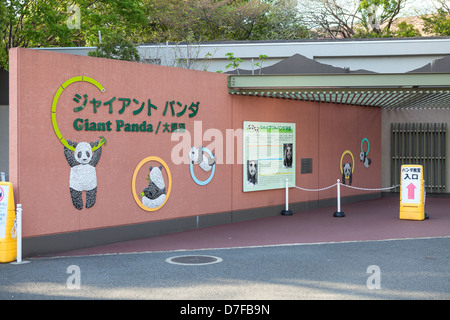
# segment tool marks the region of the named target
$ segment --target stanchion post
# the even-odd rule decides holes
[[[337,211],[332,215],[335,217],[345,217],[345,216],[344,212],[341,211],[340,194],[340,179],[337,179]]]
[[[293,211],[289,210],[289,199],[288,195],[289,187],[289,181],[290,180],[286,179],[285,196],[285,208],[281,213],[281,215],[289,216],[292,215],[292,212]]]
[[[17,246],[16,261],[11,263],[14,264],[20,264],[27,263],[30,261],[23,261],[22,258],[22,206],[21,204],[17,204],[16,213],[16,228]]]
[[[22,261],[22,205],[18,203],[16,212],[17,224],[16,230],[17,236],[17,260],[16,258],[17,263],[21,263]]]

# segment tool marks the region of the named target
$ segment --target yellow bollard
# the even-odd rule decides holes
[[[0,263],[11,262],[15,260],[17,256],[17,239],[15,233],[15,208],[12,184],[9,182],[0,182]]]

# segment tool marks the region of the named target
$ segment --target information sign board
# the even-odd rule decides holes
[[[265,122],[260,122],[244,121],[243,126],[243,167],[243,192],[286,188],[286,178],[291,186],[295,184],[295,171],[296,163],[295,154],[296,150],[295,137],[295,123]]]

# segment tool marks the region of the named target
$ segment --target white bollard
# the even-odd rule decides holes
[[[16,262],[12,262],[12,264],[20,264],[27,263],[30,261],[23,261],[22,258],[22,206],[21,204],[17,204],[16,213],[16,227],[17,247]]]
[[[284,209],[281,213],[281,215],[285,215],[288,216],[292,215],[292,211],[288,209],[290,208],[288,207],[289,199],[288,194],[289,188],[289,181],[290,180],[286,179],[285,196],[285,211]]]
[[[332,216],[337,217],[345,217],[345,216],[344,212],[341,211],[340,194],[340,181],[341,180],[337,179],[337,211],[333,213],[335,214]]]
[[[17,263],[21,263],[22,261],[22,205],[18,203],[16,212],[17,226],[17,231],[16,229],[17,235],[17,260],[16,258]]]

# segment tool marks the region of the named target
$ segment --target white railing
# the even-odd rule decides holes
[[[390,190],[399,187],[400,185],[393,186],[380,188],[369,188],[357,187],[348,185],[341,183],[338,178],[335,184],[321,188],[313,189],[304,188],[294,185],[289,186],[289,181],[286,178],[286,199],[285,210],[282,211],[282,215],[291,215],[293,211],[289,210],[288,201],[288,197],[289,187],[292,187],[303,191],[312,192],[318,192],[330,189],[337,186],[337,210],[334,214],[334,217],[343,217],[346,215],[341,210],[341,200],[340,187],[342,186],[353,189],[365,191],[379,191]]]

